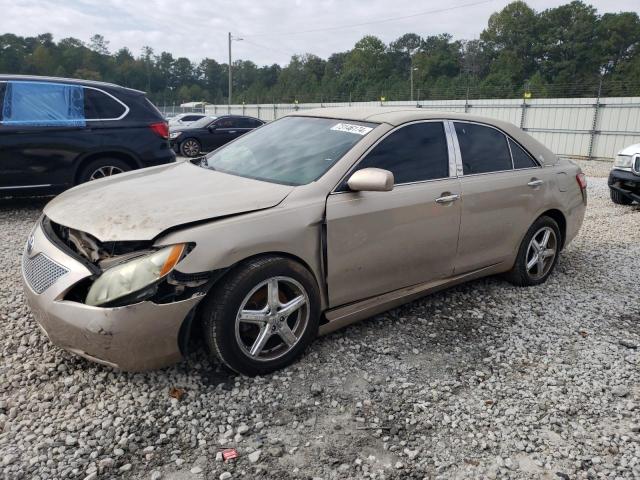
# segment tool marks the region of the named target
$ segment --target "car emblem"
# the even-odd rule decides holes
[[[34,236],[35,235],[31,234],[28,239],[26,249],[27,254],[30,255],[31,255],[33,249],[34,243]]]

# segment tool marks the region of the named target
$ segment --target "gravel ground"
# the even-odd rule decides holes
[[[84,361],[51,345],[39,330],[24,303],[18,276],[22,245],[44,202],[35,200],[0,202],[0,335],[0,470],[2,478],[47,479],[80,478],[182,479],[493,478],[640,478],[640,299],[637,286],[640,263],[640,207],[618,207],[609,202],[606,180],[609,164],[590,164],[584,167],[589,176],[590,203],[582,233],[563,253],[555,273],[546,284],[533,288],[518,289],[497,278],[479,280],[408,304],[316,341],[302,360],[282,372],[258,379],[232,376],[210,362],[201,347],[176,367],[143,374],[120,373]],[[221,447],[237,447],[238,460],[221,462]],[[168,394],[172,387],[184,390],[180,401]]]

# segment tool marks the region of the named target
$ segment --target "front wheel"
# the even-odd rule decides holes
[[[555,267],[557,262],[561,243],[561,236],[557,221],[547,216],[542,216],[536,220],[527,232],[520,246],[514,267],[506,275],[507,280],[518,286],[527,286],[538,285],[545,282]]]
[[[261,257],[242,264],[229,274],[211,294],[203,309],[204,335],[209,351],[227,367],[239,373],[250,376],[269,373],[291,364],[304,350],[317,334],[320,310],[318,289],[314,278],[306,268],[290,259],[279,257]]]

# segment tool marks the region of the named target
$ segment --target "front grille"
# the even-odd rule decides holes
[[[38,294],[42,293],[68,272],[68,270],[41,253],[38,254],[30,258],[25,254],[22,261],[24,274],[27,281],[33,290]]]

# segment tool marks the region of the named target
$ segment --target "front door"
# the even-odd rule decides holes
[[[442,122],[418,122],[399,127],[376,144],[356,166],[352,172],[362,168],[375,167],[392,171],[395,179],[394,190],[387,192],[351,192],[344,184],[328,197],[326,211],[327,237],[327,278],[330,306],[334,307],[395,290],[404,287],[451,276],[456,253],[460,221],[459,180],[449,173],[451,152]]]

